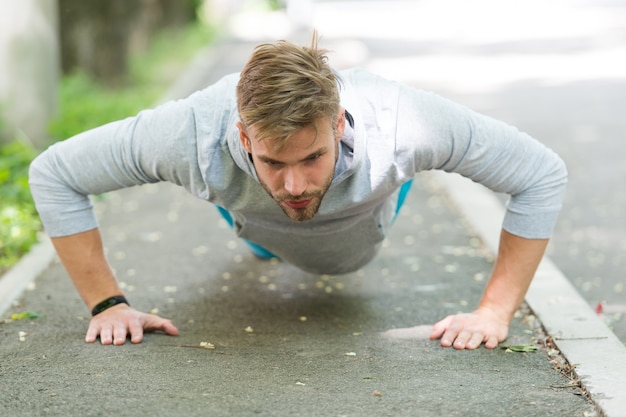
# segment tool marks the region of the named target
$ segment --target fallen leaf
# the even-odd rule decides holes
[[[602,314],[603,312],[603,303],[601,302],[599,303],[598,303],[595,309],[595,312],[598,314]]]
[[[534,345],[528,344],[524,345],[505,345],[501,346],[501,349],[505,349],[508,352],[536,352],[538,349],[538,347]]]
[[[24,311],[24,312],[12,314],[11,318],[12,320],[33,319],[42,317],[42,315],[38,313],[29,311]]]

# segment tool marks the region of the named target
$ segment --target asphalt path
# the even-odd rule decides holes
[[[104,350],[81,342],[85,324],[84,309],[58,264],[53,265],[12,310],[42,310],[46,317],[30,322],[13,321],[3,324],[0,407],[11,415],[136,414],[138,405],[146,415],[204,415],[210,409],[224,415],[292,414],[313,407],[333,415],[362,415],[367,412],[401,415],[485,415],[522,413],[526,415],[594,415],[589,403],[575,393],[566,376],[546,366],[550,354],[510,356],[501,351],[457,352],[437,349],[419,333],[409,342],[379,340],[377,332],[414,324],[415,310],[420,312],[421,323],[431,323],[447,309],[456,310],[472,303],[480,295],[481,279],[488,270],[489,257],[475,248],[462,223],[455,222],[444,198],[425,182],[420,185],[400,220],[443,226],[450,241],[433,245],[442,253],[426,254],[420,270],[450,278],[444,299],[424,297],[419,305],[405,297],[405,287],[423,293],[442,289],[401,280],[401,269],[416,265],[414,256],[398,261],[410,244],[399,230],[387,255],[363,274],[384,279],[363,281],[363,275],[315,280],[278,265],[255,263],[207,208],[184,203],[173,190],[153,187],[111,195],[100,214],[107,234],[109,254],[135,304],[144,309],[159,310],[182,324],[184,336],[171,340],[159,335],[149,336],[145,345]],[[312,2],[311,24],[319,28],[335,66],[360,65],[393,78],[440,93],[524,129],[557,150],[567,161],[572,176],[566,203],[549,255],[593,306],[605,299],[605,318],[624,341],[620,307],[623,303],[623,256],[626,232],[618,211],[625,197],[618,185],[625,172],[618,159],[624,80],[615,56],[622,50],[624,6],[607,2],[554,4],[478,1],[468,5],[458,1]],[[221,53],[218,71],[207,72],[207,83],[224,73],[238,70],[254,44],[294,32],[280,15],[272,25],[243,13],[233,20],[231,30],[241,43],[228,45],[228,54]],[[510,342],[527,343],[539,331],[521,315],[514,322]],[[183,217],[219,227],[210,238],[197,227],[182,229],[177,220]],[[142,206],[165,208],[150,218],[136,215]],[[472,281],[457,280],[458,272],[475,269]],[[218,351],[181,347],[201,347],[204,340],[214,343]],[[441,230],[433,226],[424,240],[440,236]],[[309,305],[291,302],[295,297],[316,300]],[[366,367],[348,368],[355,357]],[[289,38],[308,36],[304,29]],[[216,251],[206,250],[212,241]],[[208,361],[204,353],[215,353]]]
[[[428,176],[419,176],[380,253],[371,264],[354,273],[338,276],[307,274],[285,263],[257,260],[208,203],[192,197],[182,188],[162,183],[127,189],[106,195],[97,207],[107,255],[132,306],[173,319],[182,333],[177,337],[149,333],[139,345],[105,346],[83,342],[89,314],[60,264],[54,261],[2,318],[28,310],[43,315],[38,318],[0,322],[0,415],[16,417],[45,416],[408,416],[466,416],[523,415],[527,417],[560,416],[596,416],[595,407],[585,396],[558,350],[552,348],[537,319],[524,308],[515,316],[506,345],[537,346],[537,352],[512,352],[501,348],[464,351],[443,348],[427,338],[433,322],[446,315],[471,309],[478,302],[491,266],[492,257]]]

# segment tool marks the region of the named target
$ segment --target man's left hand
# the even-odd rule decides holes
[[[493,311],[487,308],[479,308],[471,313],[451,315],[436,323],[430,335],[430,339],[441,339],[441,346],[446,347],[453,347],[456,349],[477,349],[483,342],[485,347],[490,349],[494,348],[507,337],[509,324]]]

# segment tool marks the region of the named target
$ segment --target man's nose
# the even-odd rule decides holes
[[[306,176],[302,170],[297,167],[291,167],[286,170],[284,180],[284,189],[288,192],[293,196],[297,196],[302,195],[305,191],[307,187],[308,183],[307,184]]]

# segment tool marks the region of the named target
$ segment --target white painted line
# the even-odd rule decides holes
[[[0,316],[1,318],[12,305],[14,300],[18,299],[31,282],[32,282],[48,267],[55,255],[54,248],[48,237],[43,236],[39,243],[32,247],[30,251],[15,265],[7,272],[0,277]]]
[[[557,267],[546,257],[541,263],[526,297],[526,302],[534,312],[569,363],[575,366],[576,373],[591,396],[607,417],[626,416],[626,347],[596,314]],[[474,230],[492,252],[497,252],[502,219],[505,211],[503,206],[493,193],[484,187],[458,175],[435,172],[434,177],[447,193]]]

